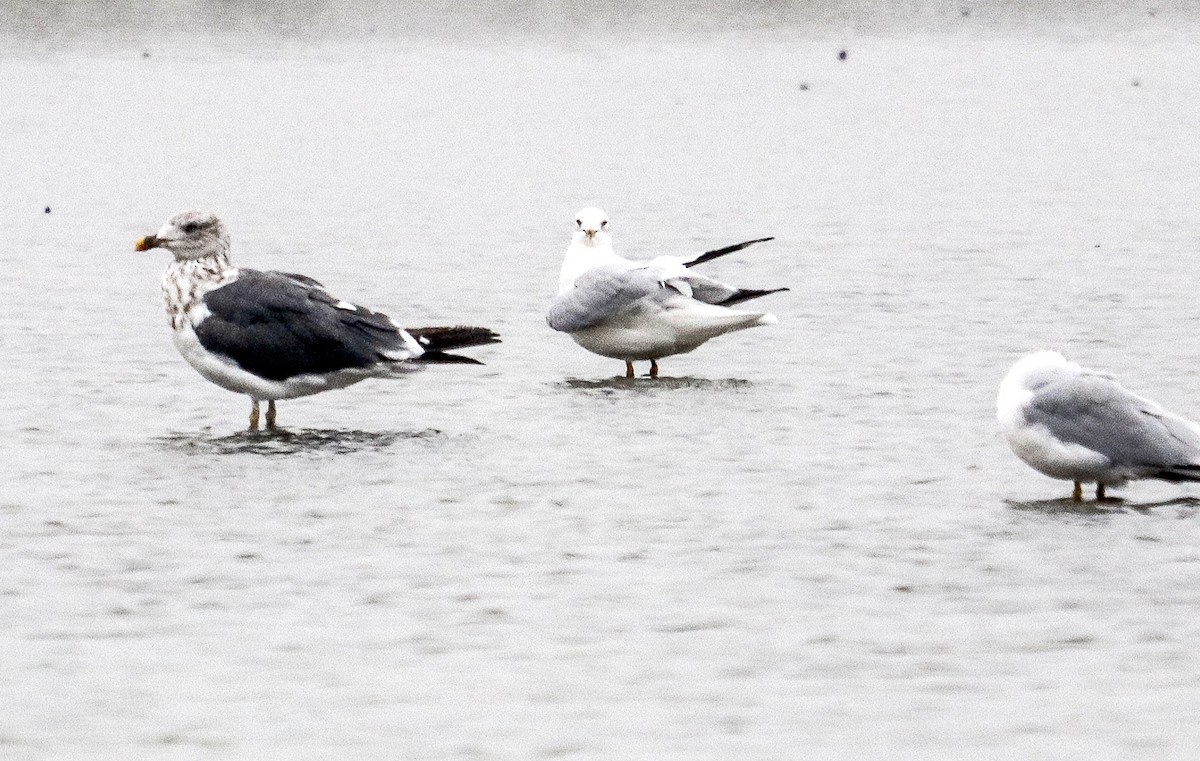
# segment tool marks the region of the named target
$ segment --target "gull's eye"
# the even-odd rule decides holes
[[[608,220],[603,220],[601,223],[601,228],[605,228],[607,226],[608,222]]]
[[[199,223],[195,222],[189,222],[180,227],[181,231],[187,234],[193,233],[200,227]]]
[[[582,227],[582,223],[581,219],[578,219],[577,218],[576,223],[578,227]]]

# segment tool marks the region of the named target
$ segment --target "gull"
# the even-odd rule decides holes
[[[483,364],[476,360],[450,353],[446,350],[499,342],[498,336],[487,328],[459,326],[404,329],[384,314],[335,298],[316,280],[299,274],[238,268],[230,263],[230,237],[220,218],[208,211],[184,211],[172,217],[154,234],[138,240],[136,251],[164,248],[174,254],[162,277],[162,290],[175,345],[186,361],[205,378],[222,388],[251,396],[250,430],[258,430],[261,401],[267,401],[266,428],[276,427],[276,401],[342,388],[371,377],[394,377],[431,363]]]
[[[1083,368],[1053,351],[1040,351],[1018,359],[1001,383],[997,403],[997,419],[1013,452],[1031,467],[1048,476],[1074,482],[1073,500],[1082,501],[1082,483],[1096,483],[1096,499],[1105,499],[1105,486],[1120,486],[1130,480],[1153,478],[1172,482],[1200,481],[1200,426],[1167,411],[1154,402],[1126,390],[1111,375]]]
[[[576,229],[561,268],[559,290],[548,311],[547,322],[552,329],[567,333],[576,343],[595,354],[625,361],[627,378],[634,378],[633,361],[650,360],[650,378],[658,378],[660,358],[692,351],[710,339],[724,333],[778,322],[773,314],[730,309],[734,305],[788,288],[766,290],[744,289],[724,284],[693,271],[691,267],[774,238],[769,237],[747,241],[689,257],[661,256],[648,261],[634,261],[621,257],[613,250],[607,215],[596,207],[586,207],[576,215]]]

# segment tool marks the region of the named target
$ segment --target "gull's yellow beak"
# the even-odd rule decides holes
[[[135,245],[135,251],[142,252],[150,250],[159,246],[158,240],[153,234],[139,239]]]

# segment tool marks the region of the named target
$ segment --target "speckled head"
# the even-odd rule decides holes
[[[140,239],[134,249],[140,252],[162,247],[170,250],[178,261],[195,260],[207,258],[228,259],[230,244],[229,235],[224,225],[216,215],[208,211],[188,210],[177,214],[171,218],[154,234]]]

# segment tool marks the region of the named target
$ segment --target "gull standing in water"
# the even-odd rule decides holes
[[[487,328],[459,326],[403,329],[386,315],[333,297],[319,282],[302,275],[234,267],[230,261],[230,238],[223,223],[209,211],[184,211],[169,219],[157,233],[138,240],[136,251],[165,248],[175,256],[163,274],[162,289],[175,344],[185,359],[204,377],[220,387],[251,396],[250,430],[259,428],[260,401],[267,401],[266,427],[276,427],[276,401],[348,386],[371,377],[393,377],[431,363],[482,364],[475,359],[451,354],[447,350],[499,342],[498,336]]]
[[[569,334],[580,346],[596,354],[626,361],[626,378],[634,377],[633,361],[650,360],[650,378],[659,377],[658,359],[692,351],[711,338],[729,332],[778,322],[772,314],[731,309],[735,304],[788,289],[783,287],[769,290],[744,289],[730,286],[693,271],[690,267],[774,238],[750,240],[690,257],[661,256],[649,261],[632,261],[615,254],[604,211],[590,206],[577,214],[575,231],[561,268],[559,290],[548,311],[547,322],[551,328]]]
[[[1000,384],[996,413],[1002,430],[1014,453],[1033,468],[1050,477],[1074,482],[1073,499],[1082,501],[1082,483],[1096,483],[1096,499],[1105,499],[1105,486],[1120,486],[1130,480],[1153,478],[1168,481],[1200,481],[1200,427],[1123,388],[1111,375],[1083,368],[1054,351],[1041,351],[1019,359]]]

